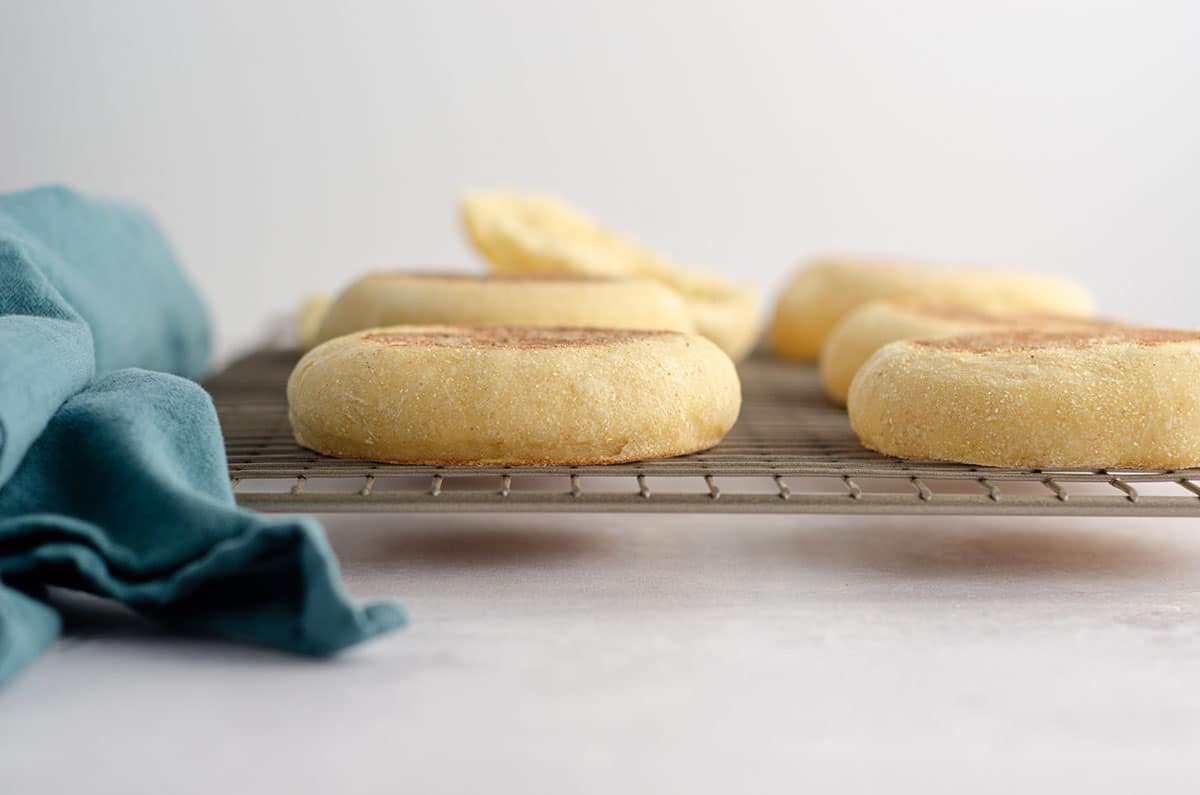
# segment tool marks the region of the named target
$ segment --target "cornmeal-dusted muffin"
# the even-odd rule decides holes
[[[518,193],[506,190],[472,191],[462,197],[462,218],[469,238],[499,273],[566,273],[651,278],[677,291],[689,308],[698,333],[709,338],[736,360],[744,356],[753,346],[757,336],[757,291],[736,285],[719,276],[684,268],[601,224],[557,198],[535,193]]]
[[[640,329],[690,332],[695,330],[686,306],[675,293],[654,280],[541,274],[519,275],[473,275],[382,272],[366,275],[352,282],[329,306],[314,337],[317,343],[367,328],[394,325],[459,325],[463,324],[555,326]]]
[[[942,270],[918,264],[871,259],[820,259],[800,269],[779,297],[769,331],[771,349],[781,357],[798,360],[816,360],[828,336],[837,323],[856,308],[872,300],[905,298],[972,308],[994,313],[1045,314],[1088,317],[1094,311],[1091,297],[1085,289],[1071,281],[1047,275],[1010,271],[966,270]]]
[[[732,360],[711,342],[699,336],[665,331],[481,326],[475,327],[400,326],[352,333],[322,344],[300,359],[288,382],[289,416],[299,444],[330,455],[405,463],[518,465],[612,463],[678,455],[714,447],[730,429],[740,410],[740,384]]]
[[[918,341],[894,342],[880,349],[861,369],[851,385],[848,403],[851,424],[865,446],[886,454],[907,458],[954,461],[970,464],[1043,468],[1090,468],[1168,469],[1200,466],[1200,331],[1111,327],[1094,332],[995,332]]]
[[[826,340],[819,362],[821,376],[827,392],[833,401],[844,404],[853,378],[860,368],[876,350],[889,343],[900,340],[937,338],[979,331],[1018,329],[1042,331],[1097,329],[1113,325],[1111,321],[1056,315],[1032,314],[999,314],[966,307],[909,300],[882,300],[868,303],[856,309],[838,323]]]

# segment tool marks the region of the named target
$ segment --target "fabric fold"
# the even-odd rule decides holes
[[[61,404],[91,381],[95,373],[92,335],[89,327],[62,297],[46,276],[42,263],[47,263],[55,257],[33,239],[11,218],[0,212],[0,368],[0,480],[0,486],[7,482],[23,456]]]
[[[111,373],[66,403],[44,431],[9,484],[0,491],[0,518],[0,542],[0,579],[19,589],[25,583],[70,588],[117,599],[178,630],[210,633],[305,654],[327,655],[404,623],[403,614],[391,604],[353,608],[334,574],[337,565],[318,525],[308,518],[274,520],[234,507],[220,437],[212,433],[218,419],[207,394],[196,384],[175,376],[132,369]],[[53,632],[48,625],[37,636]]]
[[[43,282],[54,291],[49,298],[83,320],[93,334],[95,371],[100,375],[127,367],[138,367],[198,379],[207,374],[211,355],[211,336],[206,306],[184,273],[156,223],[140,209],[122,203],[86,196],[67,187],[51,186],[0,195],[0,240],[24,251],[23,260],[38,271]],[[30,296],[28,289],[13,292],[6,288],[0,296],[0,313],[41,314],[8,307]]]
[[[318,523],[308,518],[272,519],[237,508],[229,482],[218,418],[207,393],[190,379],[207,371],[210,342],[206,313],[154,222],[135,208],[83,196],[66,188],[48,188],[0,196],[0,683],[34,659],[61,632],[61,618],[44,596],[55,585],[115,599],[176,630],[210,634],[303,654],[327,655],[404,624],[404,613],[392,603],[356,607],[340,585],[336,562]]]

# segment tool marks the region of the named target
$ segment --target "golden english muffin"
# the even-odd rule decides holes
[[[715,275],[694,271],[680,266],[599,223],[559,199],[540,194],[493,190],[465,193],[461,203],[464,226],[470,239],[498,273],[567,273],[647,278],[657,280],[678,293],[689,308],[698,333],[709,338],[736,360],[748,353],[757,336],[757,293]]]
[[[844,404],[853,378],[859,369],[876,350],[891,342],[900,340],[925,339],[957,335],[971,332],[1019,328],[1038,331],[1093,329],[1113,325],[1111,321],[1105,321],[1058,315],[998,314],[966,307],[909,300],[881,300],[868,303],[853,311],[839,322],[827,338],[821,353],[819,367],[825,389],[832,400]]]
[[[851,424],[865,446],[886,454],[906,458],[952,461],[970,464],[1054,469],[1069,468],[1173,469],[1200,465],[1200,331],[1108,326],[1096,331],[1001,331],[929,340],[894,342],[882,348],[863,366],[851,385],[848,406]]]
[[[678,295],[653,280],[540,274],[522,275],[480,275],[391,273],[369,273],[350,284],[331,304],[314,339],[316,343],[368,328],[395,325],[514,325],[644,329],[692,332],[694,328],[687,309]]]
[[[404,463],[450,465],[529,465],[614,463],[678,455],[714,447],[730,429],[740,410],[740,384],[733,362],[711,342],[699,336],[666,331],[482,326],[472,327],[402,326],[355,332],[322,344],[300,359],[288,382],[289,417],[299,444],[330,455]]]
[[[1090,294],[1081,286],[1062,278],[1023,272],[975,270],[941,270],[917,264],[868,259],[820,259],[799,270],[781,295],[775,309],[769,333],[772,350],[781,357],[798,360],[813,360],[817,358],[826,339],[837,322],[862,304],[878,299],[903,298],[975,308],[986,312],[1090,316],[1094,310]]]
[[[317,337],[321,323],[331,303],[331,299],[325,295],[310,295],[304,299],[296,317],[296,340],[301,348],[307,350],[314,346],[318,341]]]

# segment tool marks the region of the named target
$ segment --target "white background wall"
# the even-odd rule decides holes
[[[213,306],[224,354],[250,343],[269,314],[288,309],[306,292],[335,286],[362,269],[386,265],[479,267],[458,229],[453,202],[463,186],[506,183],[558,191],[671,254],[774,288],[797,259],[818,250],[851,249],[1053,270],[1088,280],[1106,311],[1159,322],[1200,323],[1200,4],[1184,2],[803,2],[706,4],[695,1],[416,0],[390,3],[209,2],[0,0],[0,190],[53,180],[141,201],[157,213]]]

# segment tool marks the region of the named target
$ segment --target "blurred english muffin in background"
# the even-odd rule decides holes
[[[861,369],[851,385],[848,404],[851,425],[866,447],[891,456],[981,465],[1054,469],[1067,468],[1173,469],[1200,466],[1200,331],[1111,326],[1090,331],[999,331],[927,340],[894,342],[878,350]]]
[[[317,344],[320,327],[331,302],[329,296],[321,294],[314,294],[304,298],[295,317],[295,338],[301,348],[305,350],[310,349]]]
[[[781,357],[804,361],[817,360],[826,339],[838,321],[862,304],[878,299],[909,298],[955,306],[972,307],[986,312],[1090,316],[1095,309],[1088,291],[1076,283],[1057,277],[1016,271],[944,270],[913,263],[866,258],[821,258],[800,269],[780,296],[770,325],[769,338],[771,349]]]
[[[661,330],[692,332],[694,328],[688,309],[676,294],[654,280],[642,279],[532,273],[525,275],[470,275],[428,273],[378,272],[357,278],[333,300],[312,338],[314,344],[363,329],[395,325],[519,325]]]
[[[742,403],[737,369],[727,355],[704,337],[667,331],[486,326],[397,326],[347,334],[320,345],[301,358],[288,381],[289,418],[298,444],[331,455],[402,463],[452,465],[527,465],[616,463],[684,454],[715,446],[735,423]]]
[[[722,277],[685,268],[601,224],[557,198],[535,193],[519,193],[507,190],[470,191],[462,197],[461,208],[465,232],[498,273],[561,273],[646,278],[656,280],[679,294],[688,307],[697,332],[713,341],[734,359],[742,358],[757,339],[757,291],[735,284]]]
[[[1097,329],[1113,325],[1112,321],[1105,321],[1061,315],[998,314],[968,307],[908,299],[872,301],[857,308],[837,323],[827,338],[821,352],[819,364],[821,377],[827,393],[833,401],[845,404],[854,375],[876,350],[893,341],[944,337],[972,332],[1008,329],[1024,329],[1036,331],[1051,331]]]

